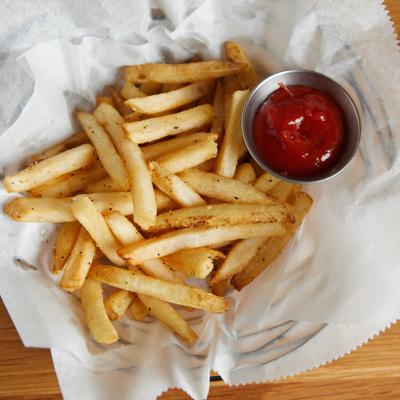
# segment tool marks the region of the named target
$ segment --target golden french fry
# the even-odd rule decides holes
[[[191,286],[179,283],[168,282],[131,271],[108,265],[103,265],[95,262],[89,272],[89,278],[122,289],[157,298],[164,301],[185,306],[201,309],[212,312],[221,313],[226,312],[228,307],[228,301],[225,299]]]
[[[238,180],[244,183],[252,183],[256,181],[256,175],[255,171],[253,167],[250,163],[241,163],[237,168],[235,172],[234,179]]]
[[[167,230],[180,228],[199,227],[226,226],[231,225],[257,223],[285,222],[288,220],[288,216],[290,209],[286,204],[281,203],[279,204],[266,205],[240,204],[210,204],[201,206],[177,209],[157,216],[155,224],[148,229],[151,232],[157,232]]]
[[[232,75],[223,78],[224,98],[224,127],[226,130],[231,108],[232,98],[234,92],[240,90],[242,90],[241,84],[237,75]]]
[[[83,132],[79,132],[71,136],[66,140],[47,149],[31,156],[28,158],[27,165],[33,164],[43,160],[51,157],[64,151],[80,145],[89,142],[87,135]]]
[[[163,138],[171,135],[175,135],[194,129],[198,129],[205,126],[211,122],[213,113],[212,106],[206,104],[183,111],[164,116],[150,118],[142,121],[134,122],[128,122],[123,124],[124,129],[125,129],[130,140],[135,143],[141,144]]]
[[[218,296],[224,296],[226,288],[226,287],[228,284],[229,283],[228,280],[222,280],[224,281],[220,281],[214,284],[213,285],[210,281],[210,286],[212,293]]]
[[[100,283],[91,279],[87,279],[81,289],[81,303],[86,323],[94,339],[99,343],[109,344],[118,341],[118,334],[109,319],[107,315],[103,301],[102,288]]]
[[[147,145],[141,148],[141,149],[146,160],[153,160],[168,153],[183,149],[190,145],[195,144],[203,140],[215,140],[219,137],[215,133],[201,132],[195,132],[197,133],[182,134],[175,138],[168,140],[159,142],[152,144]]]
[[[118,320],[122,318],[125,314],[130,305],[135,297],[134,293],[119,289],[119,290],[113,292],[108,296],[104,302],[105,309],[110,320]]]
[[[130,306],[130,311],[133,319],[137,320],[139,321],[144,319],[148,314],[148,309],[139,298],[135,295],[135,297]]]
[[[281,181],[276,184],[269,190],[267,194],[272,197],[283,202],[287,200],[289,197],[293,189],[293,184],[289,182],[281,180]]]
[[[145,93],[139,89],[136,85],[132,84],[133,83],[126,82],[123,88],[120,93],[123,98],[127,100],[128,99],[141,97],[145,97],[147,93]]]
[[[139,89],[147,95],[151,95],[159,93],[162,91],[162,87],[163,85],[157,82],[149,81],[147,82],[145,82],[141,83]]]
[[[78,112],[77,116],[86,133],[96,149],[97,153],[104,168],[112,179],[124,190],[129,190],[129,183],[126,169],[123,161],[117,152],[112,141],[105,130],[92,114],[84,112]],[[102,105],[106,105],[104,102]]]
[[[265,172],[258,164],[253,158],[252,160],[251,158],[250,163],[254,169],[256,173],[257,178],[258,177],[264,173]]]
[[[149,118],[148,115],[143,114],[136,112],[131,112],[131,113],[124,117],[125,122],[134,122],[141,121],[145,119]]]
[[[131,109],[127,106],[124,104],[125,100],[121,95],[115,88],[111,86],[107,86],[107,90],[110,92],[113,102],[119,113],[124,117],[130,114],[131,113]]]
[[[231,108],[229,114],[225,133],[220,150],[217,155],[215,172],[220,175],[232,178],[235,173],[239,158],[247,151],[243,139],[241,124],[242,112],[245,102],[251,90],[245,90],[243,91],[235,91],[232,96]]]
[[[265,172],[257,178],[254,185],[259,189],[266,193],[270,191],[277,183],[281,181],[280,179],[271,174],[267,172]]]
[[[197,340],[199,338],[195,332],[170,304],[156,298],[138,294],[139,298],[143,303],[147,307],[149,314],[153,316],[162,322],[174,332],[180,336],[185,340],[191,343]]]
[[[64,266],[64,272],[60,284],[61,288],[68,291],[73,291],[81,287],[84,282],[95,255],[96,247],[93,241],[84,228],[81,228],[70,255]]]
[[[177,313],[173,307],[167,303],[157,298],[139,293],[137,295],[140,301],[144,304],[147,309],[149,314],[155,317],[165,324],[174,332],[181,336],[185,340],[191,342],[197,339],[197,335],[181,316]],[[130,270],[140,277],[145,277],[136,266]],[[134,309],[137,314],[141,310]]]
[[[140,233],[130,221],[124,216],[120,213],[116,211],[112,212],[112,213],[105,215],[105,219],[112,232],[117,239],[122,245],[126,245],[143,239],[143,237]]]
[[[157,207],[157,211],[159,212],[163,212],[171,210],[178,208],[178,204],[171,198],[167,195],[157,188],[155,188],[155,192]]]
[[[113,181],[111,177],[108,176],[95,182],[91,182],[86,186],[85,191],[86,193],[103,192],[118,192],[122,191],[122,188],[114,181]]]
[[[208,160],[216,157],[218,148],[214,138],[209,138],[205,140],[202,140],[183,149],[177,150],[159,157],[156,160],[158,165],[172,173],[178,173],[196,166]]]
[[[28,167],[14,175],[6,177],[2,183],[7,192],[22,192],[41,185],[50,180],[60,176],[87,166],[94,161],[94,147],[88,144],[84,144],[74,148],[63,152]]]
[[[205,204],[205,202],[198,193],[194,190],[181,179],[178,176],[171,173],[153,161],[149,163],[149,166],[152,176],[153,183],[168,196],[184,207],[189,207],[197,205]]]
[[[117,265],[122,266],[125,262],[117,255],[117,249],[119,248],[119,244],[111,232],[102,215],[96,208],[92,201],[86,196],[81,195],[72,202],[72,211],[76,218],[85,228],[101,250],[105,254],[108,259]]]
[[[34,188],[29,191],[29,194],[34,197],[66,197],[83,189],[88,184],[106,176],[107,174],[100,162],[96,162],[85,168],[59,177],[47,182],[39,187]]]
[[[57,274],[63,270],[65,264],[69,257],[76,242],[80,229],[80,224],[75,222],[69,222],[63,224],[57,233],[55,245],[53,251],[53,268],[52,273]]]
[[[4,212],[9,215],[12,219],[22,222],[47,222],[58,223],[76,221],[71,209],[72,197],[66,198],[18,198],[14,199],[5,205]],[[107,212],[118,211],[125,215],[133,215],[133,205],[130,192],[102,192],[100,193],[91,193],[86,195],[94,202],[97,209],[102,213]],[[156,199],[160,211],[172,209],[177,206],[168,196],[161,194],[157,189],[156,194]],[[79,198],[82,194],[74,197]]]
[[[125,74],[126,81],[134,83],[140,83],[150,81],[164,83],[181,83],[205,80],[214,79],[233,74],[243,71],[246,67],[245,65],[221,61],[201,61],[199,62],[180,64],[145,64],[130,66],[126,67]]]
[[[210,131],[217,134],[221,139],[224,131],[224,88],[222,82],[218,80],[214,96],[213,105],[213,112],[214,110],[213,118]]]
[[[202,97],[209,92],[211,85],[211,81],[200,81],[187,85],[175,90],[170,91],[166,93],[157,94],[150,96],[133,98],[126,101],[125,104],[129,106],[133,110],[145,114],[155,114],[176,109],[182,106],[192,103]]]
[[[238,74],[239,81],[240,81],[243,88],[251,88],[255,86],[260,82],[261,78],[256,72],[247,56],[241,47],[235,42],[228,41],[224,43],[224,50],[225,56],[227,60],[232,62],[245,64],[246,68]]]
[[[102,104],[95,110],[94,114],[101,124],[103,124],[113,140],[118,151],[125,163],[134,206],[134,221],[142,227],[146,228],[155,222],[157,211],[157,206],[150,172],[147,166],[142,153],[138,145],[128,140],[122,127],[124,120],[114,108],[106,104]]]
[[[112,105],[113,107],[114,103],[113,100],[110,96],[106,96],[98,95],[96,97],[96,105],[98,105],[102,103],[106,103]]]
[[[191,277],[206,278],[214,268],[214,259],[225,258],[225,256],[222,252],[205,247],[200,248],[182,250],[173,254],[171,254],[163,258],[167,265],[171,267],[174,270],[183,272]]]
[[[312,204],[312,200],[310,196],[302,192],[297,195],[297,196],[294,202],[294,211],[295,223],[287,226],[287,232],[284,236],[270,238],[261,248],[255,256],[243,270],[232,278],[232,284],[237,290],[241,290],[245,286],[251,282],[273,262],[296,232],[302,221],[310,209]]]
[[[141,241],[122,248],[118,252],[122,258],[129,259],[133,263],[137,264],[152,258],[165,256],[187,248],[195,248],[207,246],[217,242],[228,241],[260,236],[281,236],[285,234],[285,230],[282,224],[278,223],[268,223],[266,224],[245,224],[219,227],[193,228],[182,229],[161,235],[161,236]]]
[[[214,286],[218,283],[229,279],[236,274],[242,271],[250,262],[262,247],[270,239],[267,237],[256,237],[243,240],[235,244],[229,252],[225,260],[210,281],[211,286]]]
[[[294,202],[297,196],[301,191],[302,187],[302,185],[298,184],[293,184],[292,190],[291,191],[289,195],[286,200],[287,203],[292,205]]]
[[[178,176],[185,182],[201,195],[205,196],[225,202],[234,203],[261,204],[272,204],[273,200],[267,196],[261,191],[250,184],[246,184],[236,180],[208,172],[200,171],[196,169],[182,171]]]
[[[125,217],[120,214],[115,212],[108,216],[106,216],[106,221],[114,235],[122,245],[126,246],[132,243],[143,240],[143,237],[133,224]],[[147,261],[140,265],[140,268],[148,275],[161,279],[174,282],[180,281],[180,280],[173,271],[169,269],[167,265],[160,259],[155,258],[155,259]],[[136,265],[128,265],[128,269],[135,269]]]

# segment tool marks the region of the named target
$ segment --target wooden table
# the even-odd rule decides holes
[[[375,339],[351,354],[318,369],[289,378],[271,383],[236,387],[229,387],[220,381],[212,382],[209,399],[250,400],[272,399],[277,400],[286,399],[304,400],[319,399],[338,399],[342,400],[361,399],[400,399],[400,322]],[[2,302],[0,305],[0,399],[15,400],[47,400],[62,399],[54,370],[49,350],[24,348]],[[385,0],[398,32],[400,32],[400,0]],[[169,390],[161,399],[188,399],[187,395],[178,390]]]

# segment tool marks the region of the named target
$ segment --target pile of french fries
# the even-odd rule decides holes
[[[109,86],[109,95],[99,95],[94,113],[79,111],[75,113],[83,129],[65,141],[31,157],[26,168],[14,175],[4,178],[3,186],[9,192],[27,193],[25,197],[18,197],[7,204],[4,211],[17,222],[48,222],[60,224],[53,253],[53,273],[61,274],[60,287],[69,292],[80,290],[81,302],[87,325],[95,340],[101,343],[112,343],[118,340],[118,333],[111,321],[121,319],[126,313],[137,321],[149,316],[157,318],[183,339],[193,343],[198,336],[171,304],[218,313],[227,312],[229,302],[223,296],[229,285],[239,290],[256,278],[279,254],[295,233],[311,206],[313,200],[300,187],[279,179],[258,169],[248,158],[241,131],[241,112],[249,92],[260,79],[244,52],[236,43],[226,42],[223,49],[225,61],[190,62],[185,64],[145,64],[126,67],[126,80],[121,92]],[[212,293],[186,283],[189,278],[207,279]],[[104,283],[117,289],[104,299],[102,288]]]

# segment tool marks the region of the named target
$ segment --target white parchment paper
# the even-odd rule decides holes
[[[28,1],[6,2],[0,6],[4,61],[0,66],[1,81],[0,126],[7,128],[0,137],[0,170],[5,174],[14,173],[28,155],[63,139],[78,128],[71,112],[77,107],[91,109],[96,94],[104,85],[117,80],[123,65],[147,62],[177,62],[198,54],[205,58],[219,57],[221,45],[227,39],[240,41],[260,72],[266,74],[286,68],[298,67],[318,70],[341,82],[356,97],[363,119],[363,137],[357,157],[345,173],[327,183],[306,187],[316,201],[312,211],[296,238],[280,258],[260,277],[240,293],[230,292],[231,308],[224,317],[195,312],[185,314],[201,338],[198,343],[189,347],[166,330],[157,321],[135,322],[125,319],[116,324],[122,339],[118,344],[106,347],[95,344],[87,334],[77,299],[59,289],[48,270],[54,228],[48,224],[17,224],[0,215],[0,293],[26,346],[51,348],[61,386],[66,399],[153,398],[168,387],[179,386],[196,398],[204,398],[208,392],[210,368],[217,370],[228,383],[235,384],[276,378],[316,366],[349,351],[398,317],[400,304],[400,223],[399,104],[400,60],[394,36],[387,16],[379,1],[256,0],[252,1],[109,1],[67,2],[60,1],[42,2],[40,9]],[[24,269],[12,262],[15,256],[21,257],[39,269]],[[0,206],[15,197],[0,188]],[[16,61],[16,55],[31,45],[35,46]]]

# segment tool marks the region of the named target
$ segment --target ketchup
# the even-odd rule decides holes
[[[300,85],[286,86],[280,84],[278,89],[269,96],[257,111],[254,121],[254,140],[257,148],[267,165],[273,170],[282,175],[295,178],[305,178],[317,175],[332,167],[337,160],[344,143],[344,121],[342,111],[331,98],[319,90]]]

